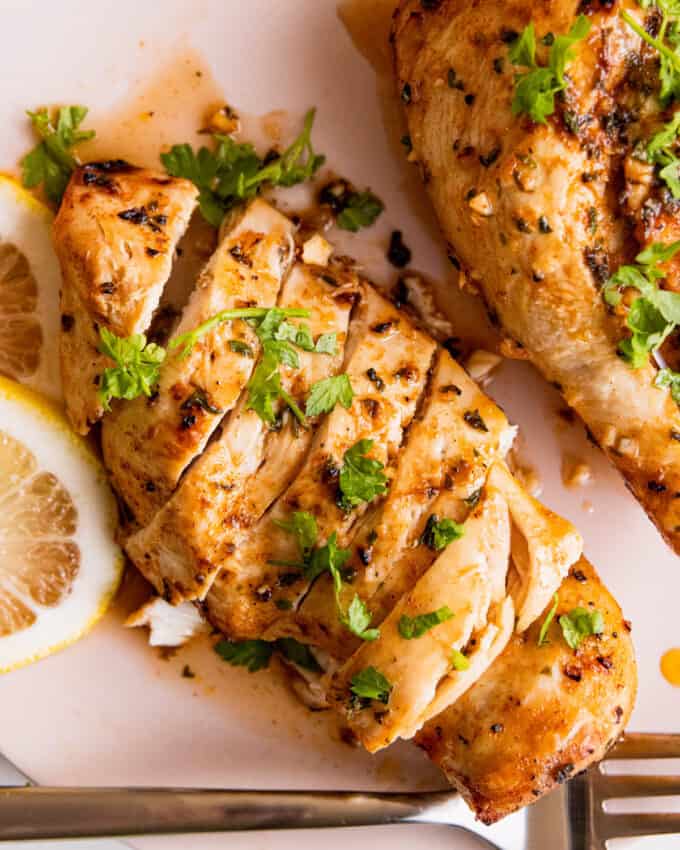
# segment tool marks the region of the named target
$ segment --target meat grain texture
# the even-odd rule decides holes
[[[621,264],[630,263],[642,248],[657,241],[667,244],[678,237],[677,202],[632,155],[636,141],[649,139],[671,115],[661,111],[658,99],[658,53],[645,45],[619,15],[624,8],[644,25],[646,12],[632,2],[549,0],[540,3],[446,0],[437,3],[403,0],[395,13],[392,34],[397,82],[405,110],[414,152],[455,264],[461,266],[461,277],[485,299],[491,317],[563,394],[676,552],[680,550],[680,443],[672,435],[680,431],[680,411],[667,390],[654,387],[654,365],[632,370],[617,354],[618,342],[628,335],[622,315],[606,306],[601,286]],[[574,57],[567,66],[568,86],[545,125],[511,113],[516,72],[508,57],[508,44],[533,20],[541,62],[548,49],[539,41],[546,33],[565,34],[582,12],[592,22],[587,38],[574,46]],[[668,263],[666,287],[677,288],[678,260]]]

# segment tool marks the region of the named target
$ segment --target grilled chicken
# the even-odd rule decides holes
[[[196,204],[197,192],[192,183],[156,172],[133,167],[120,160],[89,164],[77,169],[70,180],[54,225],[54,241],[63,276],[61,299],[62,330],[60,339],[62,377],[68,415],[75,430],[83,435],[102,416],[103,408],[98,396],[98,383],[104,369],[112,364],[99,350],[99,328],[106,328],[121,338],[146,331],[170,273],[176,247],[187,226]]]
[[[515,634],[501,655],[470,689],[418,733],[415,740],[444,771],[482,821],[490,823],[531,802],[603,757],[608,748],[616,741],[630,716],[635,696],[635,665],[630,629],[619,608],[586,560],[581,558],[560,586],[557,614],[547,633],[548,644],[537,646],[543,615],[524,634]],[[578,606],[597,609],[604,617],[604,630],[600,638],[586,640],[575,652],[568,647],[560,633],[557,618]]]
[[[237,340],[257,355],[259,343],[254,331],[244,319],[221,322],[201,336],[187,354],[181,346],[171,351],[162,366],[157,393],[150,399],[140,397],[127,404],[119,404],[102,425],[102,445],[104,458],[115,486],[140,524],[147,524],[172,494],[184,469],[200,454],[224,415],[234,408],[252,372],[255,360],[229,344]],[[256,200],[227,232],[202,274],[170,342],[193,330],[222,311],[256,306],[266,308],[275,306],[283,278],[288,270],[293,256],[293,223],[263,201]]]
[[[291,482],[307,452],[313,435],[312,428],[302,429],[290,414],[280,429],[271,431],[253,409],[247,409],[247,400],[244,396],[218,439],[210,445],[189,471],[173,496],[146,526],[127,542],[126,551],[134,563],[164,597],[176,603],[205,596],[225,556],[234,551],[270,505]],[[282,368],[282,386],[303,406],[312,384],[337,373],[342,364],[350,312],[357,287],[350,282],[337,289],[322,279],[323,272],[298,264],[293,268],[283,287],[277,306],[285,308],[303,308],[314,305],[308,324],[314,340],[324,334],[336,334],[336,354],[321,356],[313,352],[299,352],[300,369]]]
[[[353,387],[354,399],[349,410],[337,405],[319,428],[304,463],[295,480],[227,561],[206,599],[206,608],[210,619],[228,635],[240,638],[258,637],[285,614],[285,605],[291,606],[303,597],[309,586],[302,575],[289,571],[285,579],[281,569],[269,565],[270,560],[293,561],[298,557],[295,538],[279,527],[278,522],[289,520],[293,511],[307,511],[315,517],[321,545],[336,533],[339,546],[343,546],[365,505],[347,513],[337,505],[337,471],[342,465],[345,452],[362,440],[373,440],[370,456],[385,465],[387,474],[392,473],[405,431],[413,417],[424,386],[436,344],[371,287],[366,287],[350,330],[344,369]]]
[[[547,0],[544,4],[479,2],[402,0],[394,17],[393,38],[398,84],[405,106],[412,146],[455,264],[461,266],[461,278],[479,290],[492,316],[577,412],[673,548],[680,553],[680,425],[680,411],[667,390],[654,386],[655,370],[650,364],[634,370],[617,355],[617,344],[630,333],[624,325],[625,310],[612,311],[603,300],[602,285],[621,264],[630,263],[640,249],[654,242],[669,243],[678,237],[677,203],[636,152],[670,115],[661,113],[658,98],[658,53],[646,46],[619,14],[623,8],[653,31],[655,10],[646,13],[632,1]],[[546,124],[535,124],[525,115],[512,115],[515,72],[508,56],[508,44],[532,20],[537,36],[539,61],[544,62],[541,36],[566,33],[583,10],[592,24],[586,39],[576,44],[567,68],[568,86]],[[678,259],[667,265],[666,286],[677,289]]]

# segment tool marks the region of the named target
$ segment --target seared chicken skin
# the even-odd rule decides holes
[[[120,338],[146,332],[170,273],[177,244],[185,231],[197,201],[197,190],[191,182],[133,166],[119,160],[89,164],[76,169],[69,183],[54,224],[54,241],[63,276],[61,303],[62,334],[60,339],[62,380],[68,415],[75,430],[83,435],[103,415],[103,407],[98,395],[98,384],[104,369],[112,363],[99,350],[99,328],[106,328]]]
[[[636,145],[645,144],[670,116],[661,114],[658,98],[658,57],[619,15],[623,8],[644,25],[645,12],[631,0],[604,3],[548,0],[543,4],[480,2],[403,0],[395,14],[392,34],[398,82],[415,154],[455,264],[461,267],[461,277],[478,290],[487,303],[491,317],[560,391],[586,424],[590,433],[616,466],[671,546],[680,553],[680,411],[667,390],[655,387],[655,369],[650,363],[633,370],[617,353],[618,342],[629,336],[622,310],[613,311],[603,300],[602,287],[608,277],[650,243],[669,243],[679,236],[676,201],[637,155]],[[533,123],[527,115],[512,115],[515,74],[523,69],[511,64],[508,45],[533,20],[540,62],[546,63],[541,37],[566,33],[583,11],[592,24],[586,38],[575,45],[567,67],[567,86],[546,124]],[[677,258],[663,268],[668,274],[665,285],[674,289],[679,268]],[[653,9],[646,26],[653,31]]]
[[[585,559],[578,561],[560,587],[558,612],[547,634],[548,644],[537,646],[542,616],[524,634],[515,634],[499,658],[465,694],[418,733],[415,740],[443,770],[481,820],[489,824],[540,797],[602,757],[620,735],[630,715],[635,697],[635,664],[629,624],[623,619],[620,609]],[[568,647],[561,635],[556,618],[578,606],[597,609],[604,617],[603,635],[585,642],[575,652]]]

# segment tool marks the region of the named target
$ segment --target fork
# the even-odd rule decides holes
[[[46,839],[209,832],[363,826],[402,823],[444,824],[474,834],[489,850],[503,850],[470,815],[455,792],[385,793],[124,788],[116,789],[24,787],[0,789],[0,840]],[[604,803],[611,799],[680,794],[680,776],[610,775],[606,770],[610,760],[680,758],[680,735],[656,735],[632,734],[623,739],[600,764],[571,780],[564,798],[569,825],[568,850],[604,850],[607,839],[680,832],[680,814],[613,814],[605,811]]]

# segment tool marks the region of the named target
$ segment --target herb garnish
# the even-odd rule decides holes
[[[261,640],[250,640],[238,642],[223,640],[217,643],[214,648],[218,655],[233,666],[245,666],[251,673],[268,667],[274,651],[278,651],[291,662],[304,669],[314,672],[321,672],[321,668],[309,647],[292,638],[280,638],[272,642]]]
[[[127,338],[120,338],[104,327],[100,327],[100,340],[98,350],[115,362],[116,366],[106,368],[101,377],[98,389],[98,396],[105,410],[110,410],[110,401],[115,398],[131,400],[141,395],[151,396],[159,379],[160,367],[167,354],[163,348],[153,343],[148,343],[145,335],[137,334]]]
[[[632,30],[644,41],[657,50],[660,56],[660,66],[659,75],[661,84],[659,94],[660,101],[664,107],[673,99],[680,95],[680,54],[678,50],[680,43],[680,34],[677,18],[679,9],[676,0],[657,0],[653,3],[648,0],[642,0],[639,5],[643,8],[648,8],[654,5],[659,9],[662,15],[661,24],[657,35],[653,36],[626,10],[621,10],[619,14]]]
[[[526,113],[537,123],[546,123],[546,118],[555,112],[555,95],[568,87],[565,72],[567,62],[573,58],[573,45],[587,36],[590,29],[590,21],[583,14],[579,16],[567,34],[554,37],[550,45],[547,66],[538,65],[536,61],[536,40],[533,22],[529,23],[522,33],[510,47],[508,57],[513,65],[525,67],[527,71],[515,75],[515,90],[512,106],[513,115]]]
[[[665,277],[665,272],[659,268],[659,263],[668,262],[680,249],[680,240],[668,245],[657,243],[652,244],[637,256],[635,265],[621,266],[605,285],[603,295],[606,302],[613,306],[619,305],[622,297],[621,290],[634,287],[640,294],[629,307],[626,322],[632,333],[631,337],[623,340],[619,344],[618,349],[622,357],[633,368],[640,368],[647,363],[650,353],[656,351],[670,333],[680,322],[680,294],[660,289],[657,282]]]
[[[212,134],[217,147],[213,150],[203,147],[196,154],[189,144],[174,145],[169,152],[161,154],[161,160],[169,175],[190,179],[199,188],[199,205],[204,218],[215,227],[219,227],[226,212],[240,202],[256,195],[264,185],[289,187],[305,181],[313,176],[325,161],[325,157],[315,153],[311,139],[311,134],[315,113],[314,108],[305,115],[303,130],[295,141],[279,156],[268,162],[260,158],[251,144],[235,142],[230,136]]]
[[[355,674],[351,679],[350,688],[353,695],[361,699],[376,700],[385,704],[388,703],[393,686],[382,673],[371,665]]]
[[[311,417],[330,412],[339,403],[346,409],[350,408],[354,395],[351,383],[348,375],[343,374],[320,380],[312,385],[306,405],[306,416]]]
[[[651,163],[659,167],[658,176],[666,185],[675,199],[680,198],[680,160],[676,155],[677,148],[680,131],[680,111],[674,115],[672,120],[663,126],[661,130],[651,138],[646,148],[645,158]]]
[[[555,616],[559,603],[558,594],[555,592],[553,599],[553,604],[540,628],[537,644],[540,648],[548,643],[547,636],[548,630]]]
[[[382,201],[369,190],[358,192],[345,180],[336,180],[322,188],[319,194],[319,204],[329,207],[336,216],[336,224],[342,229],[357,233],[362,227],[367,227],[374,223],[384,209]]]
[[[43,184],[47,198],[55,204],[60,203],[73,170],[81,163],[71,149],[78,143],[89,140],[95,136],[95,130],[83,131],[79,129],[89,110],[83,106],[71,106],[61,108],[57,112],[56,125],[52,122],[48,110],[43,108],[35,112],[27,112],[35,131],[41,140],[21,161],[23,186],[30,188]]]
[[[466,671],[470,666],[470,660],[459,650],[453,647],[451,661],[453,668],[457,671]]]
[[[309,582],[326,572],[331,573],[339,619],[348,630],[363,640],[371,641],[379,638],[380,630],[369,628],[372,616],[364,602],[356,593],[345,613],[342,603],[343,568],[350,557],[350,550],[337,547],[337,533],[333,532],[323,547],[317,547],[318,529],[315,518],[307,512],[294,512],[289,521],[275,521],[276,525],[296,537],[301,559],[297,562],[271,560],[273,565],[299,568]]]
[[[574,650],[578,648],[584,638],[591,635],[600,635],[604,630],[604,621],[601,613],[596,610],[590,611],[582,607],[576,607],[568,614],[560,616],[558,620],[566,643]]]
[[[404,614],[400,618],[398,624],[398,630],[401,637],[408,640],[420,638],[437,625],[441,624],[453,618],[454,614],[448,606],[443,606],[436,610],[425,614],[423,614],[412,617]]]
[[[375,441],[368,439],[362,439],[345,452],[343,465],[340,470],[339,477],[339,490],[338,505],[345,511],[349,511],[364,502],[368,502],[376,496],[384,494],[387,489],[388,480],[383,471],[385,466],[379,461],[366,456],[372,448]]]
[[[680,406],[680,373],[667,368],[663,368],[658,371],[655,377],[655,386],[662,388],[669,388],[671,396],[674,402]]]
[[[450,543],[462,537],[464,533],[464,525],[458,523],[446,517],[440,520],[435,514],[431,514],[428,518],[425,528],[421,538],[421,542],[433,551],[439,552],[446,548]]]

